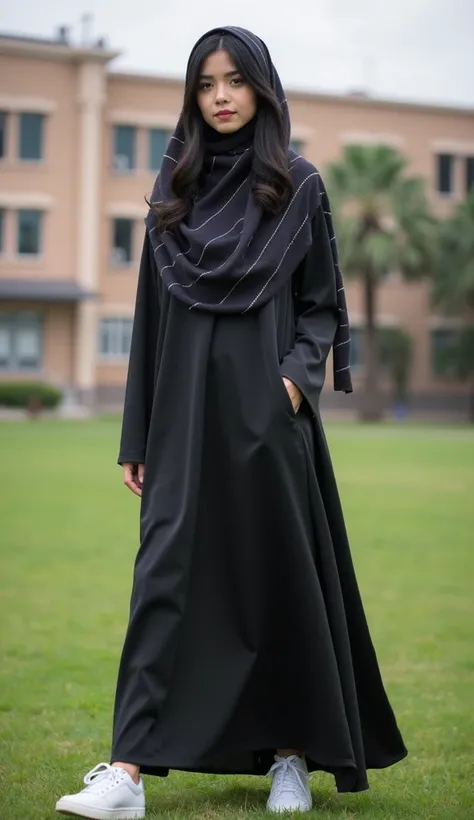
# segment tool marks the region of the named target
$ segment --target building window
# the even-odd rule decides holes
[[[136,168],[135,154],[136,156],[136,128],[132,126],[119,125],[114,127],[114,151],[113,164],[114,170],[125,173]]]
[[[18,210],[17,219],[18,219],[17,244],[17,253],[20,255],[39,255],[42,250],[42,228],[43,214],[40,210],[32,209]]]
[[[350,344],[351,358],[350,363],[352,368],[356,369],[364,366],[366,361],[365,348],[366,343],[365,334],[365,328],[361,327],[350,327]],[[381,368],[386,368],[390,366],[387,349],[382,343],[382,334],[388,330],[384,328],[377,328],[378,341],[379,347],[379,364]]]
[[[29,370],[39,370],[41,366],[42,352],[42,325],[40,316],[36,314],[5,314],[0,316],[0,371]]]
[[[0,110],[0,159],[5,158],[7,151],[6,137],[7,127],[7,113]]]
[[[21,113],[19,117],[19,159],[29,161],[37,161],[43,159],[43,137],[44,115],[33,113]]]
[[[160,170],[163,157],[170,139],[170,133],[163,129],[158,129],[154,128],[149,130],[149,160],[148,164],[149,170],[156,171]]]
[[[466,159],[466,192],[469,194],[474,187],[474,156],[467,156]]]
[[[431,368],[433,375],[440,378],[453,376],[455,371],[455,353],[459,336],[459,331],[452,328],[439,328],[431,331],[430,339],[431,345]]]
[[[129,218],[115,218],[112,223],[112,241],[111,262],[112,266],[118,266],[129,265],[133,259],[133,231],[134,221]]]
[[[99,353],[102,358],[125,358],[129,356],[131,343],[133,320],[132,318],[113,317],[101,319],[99,327]]]
[[[299,155],[302,155],[303,151],[303,144],[301,140],[295,139],[291,139],[290,142],[290,148],[294,151]]]
[[[9,326],[4,317],[0,316],[0,371],[9,369],[12,360],[13,350],[12,339]]]
[[[445,194],[449,194],[453,193],[453,175],[454,157],[450,154],[439,154],[436,159],[437,163],[437,189],[439,193]]]
[[[352,368],[358,368],[362,366],[364,362],[364,332],[363,328],[357,327],[350,327],[350,363]]]

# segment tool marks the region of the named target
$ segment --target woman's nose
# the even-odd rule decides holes
[[[216,103],[222,104],[228,102],[228,98],[227,89],[224,84],[218,84],[216,90]]]

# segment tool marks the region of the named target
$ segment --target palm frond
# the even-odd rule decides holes
[[[451,219],[445,221],[440,230],[439,245],[439,252],[433,272],[433,299],[435,304],[442,307],[448,312],[468,313],[474,311],[474,189],[465,201],[459,205]]]
[[[346,274],[354,276],[364,275],[369,271],[374,278],[381,278],[388,270],[399,268],[406,277],[413,278],[427,272],[432,265],[436,241],[436,223],[432,216],[426,199],[422,180],[416,177],[405,177],[406,160],[394,149],[384,145],[364,146],[347,146],[341,160],[330,164],[328,170],[328,185],[337,222],[338,240]]]

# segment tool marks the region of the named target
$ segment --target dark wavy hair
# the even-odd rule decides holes
[[[243,43],[231,34],[220,35],[216,33],[201,41],[191,56],[186,77],[183,106],[181,116],[185,138],[184,150],[171,178],[172,199],[156,204],[146,201],[158,217],[158,231],[173,230],[189,213],[203,167],[204,157],[204,121],[197,102],[197,95],[202,63],[213,52],[223,49],[230,55],[243,78],[253,89],[257,98],[257,107],[253,157],[253,195],[265,213],[274,215],[281,211],[293,192],[293,183],[288,167],[288,137],[280,102],[256,59]]]

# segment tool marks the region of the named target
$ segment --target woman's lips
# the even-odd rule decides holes
[[[231,118],[234,114],[234,112],[228,111],[223,111],[216,114],[216,117],[220,119],[227,120]]]

